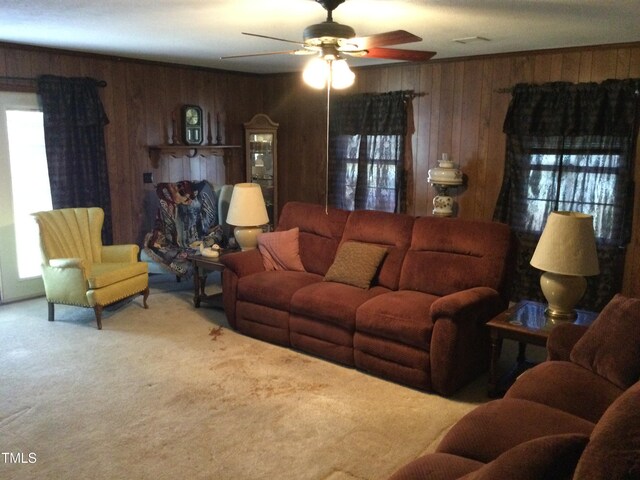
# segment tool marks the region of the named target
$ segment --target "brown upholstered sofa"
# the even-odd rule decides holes
[[[618,295],[609,303],[589,329],[571,324],[561,325],[552,330],[547,347],[549,359],[521,375],[502,399],[489,402],[473,410],[454,425],[442,440],[435,452],[416,459],[395,473],[391,480],[510,479],[527,480],[564,479],[587,480],[609,480],[640,479],[640,299],[633,299]]]
[[[258,249],[221,256],[226,268],[223,274],[223,294],[225,311],[231,326],[244,334],[302,351],[420,389],[449,395],[487,369],[489,354],[489,339],[484,323],[506,308],[508,279],[514,255],[513,239],[509,227],[497,223],[433,217],[418,217],[374,211],[344,211],[307,203],[291,202],[283,207],[277,231],[299,228],[299,254],[305,271],[266,270]],[[368,289],[336,281],[323,281],[341,246],[352,243],[383,246],[387,250]]]

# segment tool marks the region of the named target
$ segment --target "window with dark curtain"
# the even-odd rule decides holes
[[[557,82],[541,85],[519,85],[515,87],[504,125],[507,141],[504,179],[493,219],[511,224],[520,242],[516,280],[512,290],[512,300],[533,299],[544,301],[539,284],[540,271],[528,265],[547,219],[552,210],[579,211],[593,216],[600,268],[600,275],[587,278],[588,288],[578,307],[598,311],[621,289],[626,246],[630,239],[633,202],[633,171],[635,147],[638,133],[640,79],[609,80],[599,84],[592,83],[574,84]]]
[[[53,208],[101,207],[104,211],[105,217],[102,233],[103,244],[112,244],[111,204],[104,134],[104,128],[108,120],[98,93],[99,82],[91,78],[69,78],[45,75],[38,78],[38,92],[42,102],[45,144]]]
[[[382,94],[361,94],[341,97],[334,99],[331,106],[329,152],[329,202],[332,206],[348,210],[358,210],[362,209],[401,212],[405,211],[404,192],[406,187],[404,165],[404,151],[407,128],[407,92],[390,92]]]

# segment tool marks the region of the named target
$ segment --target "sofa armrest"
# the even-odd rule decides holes
[[[505,309],[504,302],[497,291],[489,287],[476,287],[441,297],[432,303],[430,310],[431,319],[435,322],[440,318],[449,318],[456,322],[461,321],[467,318],[473,318],[485,323],[499,313]]]
[[[577,342],[587,330],[587,326],[570,323],[556,325],[550,332],[547,342],[547,360],[556,360],[569,361],[571,351]]]
[[[134,263],[138,261],[139,246],[134,244],[122,244],[118,245],[102,246],[102,263],[112,263],[125,262]]]
[[[265,270],[261,254],[258,249],[255,249],[233,253],[225,254],[220,257],[220,262],[227,268],[237,275],[237,277],[241,277],[260,272]]]

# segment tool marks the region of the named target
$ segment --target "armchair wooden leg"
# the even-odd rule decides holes
[[[48,302],[48,321],[54,321],[54,303],[52,302]]]
[[[100,330],[102,329],[101,316],[103,308],[101,305],[95,305],[94,308],[97,324],[98,329]]]
[[[148,285],[142,293],[143,297],[143,305],[145,309],[148,309],[147,298],[148,300],[149,292],[149,288]]]

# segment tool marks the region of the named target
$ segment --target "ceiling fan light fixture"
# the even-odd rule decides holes
[[[329,63],[319,57],[315,57],[308,62],[303,72],[303,79],[306,84],[316,89],[323,89],[326,85],[327,80],[330,74]]]
[[[345,59],[325,59],[321,57],[317,57],[310,60],[307,64],[303,72],[303,79],[306,84],[316,89],[324,89],[331,78],[331,87],[334,89],[344,89],[350,87],[355,82],[355,75],[348,65]]]
[[[332,77],[332,88],[337,89],[344,89],[352,86],[355,80],[355,75],[348,65],[345,59],[339,59],[331,62]]]

